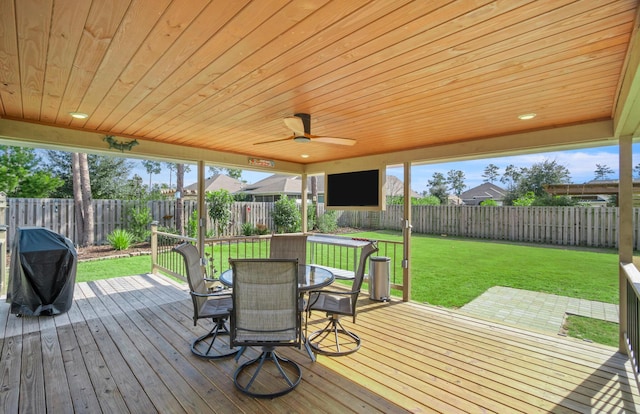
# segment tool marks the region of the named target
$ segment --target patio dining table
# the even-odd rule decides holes
[[[298,279],[299,277],[298,287],[301,296],[303,295],[308,291],[324,287],[330,285],[335,279],[334,274],[329,270],[325,268],[307,264],[308,265],[299,265]],[[221,283],[229,287],[233,285],[233,274],[232,269],[229,269],[220,274],[219,279]],[[305,336],[304,341],[305,348],[312,361],[316,360]]]

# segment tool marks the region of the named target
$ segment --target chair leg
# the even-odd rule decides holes
[[[210,359],[219,359],[232,356],[238,353],[241,349],[231,349],[228,344],[221,343],[221,341],[217,342],[223,346],[218,347],[214,347],[218,335],[229,335],[229,332],[225,324],[226,320],[223,318],[213,318],[214,326],[208,333],[194,340],[191,346],[191,352],[200,357]],[[210,341],[206,341],[210,338]]]
[[[361,340],[357,334],[348,331],[341,323],[338,315],[330,315],[330,319],[324,328],[314,332],[307,337],[308,345],[317,353],[332,356],[341,356],[350,354],[355,352],[361,347]]]
[[[280,356],[276,353],[273,347],[263,347],[262,353],[256,358],[245,363],[238,367],[234,374],[234,383],[237,388],[244,393],[253,397],[264,398],[273,398],[284,395],[296,388],[300,383],[302,376],[302,372],[300,366],[296,363]],[[261,381],[258,376],[263,369],[267,370],[271,369],[270,375]],[[275,369],[266,367],[271,364]]]

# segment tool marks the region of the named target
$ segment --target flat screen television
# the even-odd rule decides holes
[[[385,210],[385,196],[384,187],[386,175],[386,170],[380,169],[373,169],[369,170],[325,174],[325,207],[330,210],[353,210],[376,211]]]

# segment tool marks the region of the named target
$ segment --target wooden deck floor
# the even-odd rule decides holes
[[[526,412],[637,412],[640,399],[628,362],[613,349],[570,339],[530,332],[475,319],[442,309],[397,301],[386,303],[373,302],[363,297],[355,330],[362,336],[363,346],[358,353],[338,358],[321,357],[313,364],[302,350],[288,349],[282,352],[303,365],[303,382],[294,392],[273,400],[259,400],[246,397],[235,390],[231,379],[236,363],[233,359],[213,362],[201,360],[190,353],[189,341],[205,329],[204,322],[193,328],[191,304],[185,288],[162,277],[143,275],[76,284],[74,305],[68,313],[54,317],[18,317],[11,315],[7,304],[0,303],[0,413],[59,413],[84,412],[126,413],[293,412],[317,413],[376,412],[495,412],[499,413]],[[252,356],[255,351],[250,349],[242,358]],[[314,320],[318,321],[324,316],[316,313]]]

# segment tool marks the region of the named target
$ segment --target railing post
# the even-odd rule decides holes
[[[151,273],[157,274],[158,252],[158,221],[153,221],[151,224]]]
[[[6,295],[8,281],[7,276],[8,274],[6,264],[7,254],[6,256],[7,247],[6,243],[7,239],[6,237],[7,233],[7,226],[3,224],[0,224],[0,264],[1,262],[0,271],[0,296]]]

